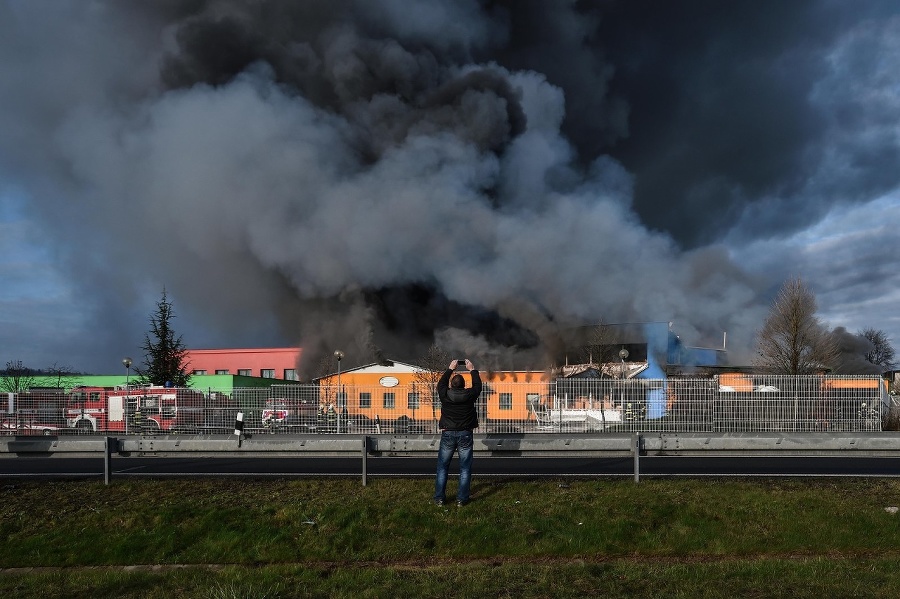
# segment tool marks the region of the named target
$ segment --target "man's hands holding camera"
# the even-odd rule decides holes
[[[466,370],[474,370],[474,366],[472,362],[468,359],[458,359],[452,361],[449,366],[449,370],[454,370],[462,366],[464,366]]]

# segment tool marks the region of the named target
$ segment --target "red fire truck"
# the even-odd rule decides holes
[[[63,417],[63,407],[66,396],[63,389],[33,387],[28,392],[0,394],[0,434],[9,434],[24,435],[31,434],[54,435],[58,433],[60,428],[64,428]]]
[[[66,426],[80,432],[111,432],[156,434],[162,432],[192,432],[198,430],[203,423],[204,395],[191,389],[150,386],[125,388],[79,387],[73,389],[68,398],[65,412]]]

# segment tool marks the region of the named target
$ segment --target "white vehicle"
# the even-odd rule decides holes
[[[45,424],[33,421],[24,421],[14,417],[3,419],[0,423],[0,434],[9,435],[41,435],[46,436],[58,434],[59,427],[49,424]]]

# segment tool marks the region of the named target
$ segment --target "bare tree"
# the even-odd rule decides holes
[[[335,356],[332,353],[321,355],[316,364],[316,371],[320,387],[323,393],[320,401],[322,402],[321,409],[331,403],[338,404],[338,398],[337,394],[341,392],[338,388],[338,378],[336,372],[339,366]]]
[[[335,363],[335,359],[332,354],[327,354],[320,357],[316,365],[315,372],[316,378],[324,378],[336,373]]]
[[[758,351],[757,364],[776,374],[812,374],[821,370],[833,368],[839,356],[839,349],[834,339],[816,317],[817,303],[814,295],[799,277],[785,282],[777,296],[758,336]]]
[[[865,354],[865,360],[875,365],[880,366],[887,370],[895,367],[895,351],[888,337],[883,331],[872,328],[868,328],[858,333],[872,344],[872,349]]]
[[[60,389],[70,389],[80,384],[80,378],[76,372],[70,367],[55,363],[43,371],[46,373],[41,381],[45,386]]]
[[[23,365],[22,361],[7,361],[5,370],[1,372],[2,378],[0,378],[0,391],[11,393],[19,393],[28,391],[31,387],[36,386],[36,378],[33,370]]]
[[[872,350],[873,344],[861,334],[851,333],[843,327],[837,327],[831,332],[840,350],[840,357],[834,369],[834,374],[850,375],[880,374],[884,369],[866,360],[866,354]]]
[[[596,326],[591,329],[588,340],[588,344],[585,348],[584,363],[585,363],[597,368],[598,372],[602,371],[603,365],[618,362],[619,340],[620,335],[614,326],[606,323],[601,319]]]
[[[425,355],[420,360],[420,369],[413,375],[413,391],[418,393],[422,404],[431,406],[432,419],[436,421],[436,412],[439,401],[437,390],[438,382],[452,360],[450,354],[445,350],[433,344],[428,349]]]

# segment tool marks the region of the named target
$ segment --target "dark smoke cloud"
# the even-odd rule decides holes
[[[863,374],[882,374],[887,368],[867,362],[865,356],[874,349],[874,345],[862,335],[850,333],[843,327],[838,327],[832,331],[839,350],[839,359],[835,369],[835,373],[856,375]]]
[[[743,224],[741,234],[747,239],[804,228],[838,202],[860,202],[895,188],[900,180],[896,139],[859,136],[861,121],[895,117],[896,107],[865,105],[876,72],[895,64],[880,42],[893,34],[879,30],[877,23],[898,13],[892,2],[841,3],[810,0],[771,2],[701,0],[688,2],[600,2],[568,3],[573,9],[548,13],[545,2],[515,2],[513,21],[518,25],[504,54],[511,66],[538,70],[566,91],[567,117],[562,130],[578,146],[580,156],[612,155],[636,176],[635,209],[647,227],[668,231],[681,245],[694,246],[715,242],[752,206],[759,211]],[[859,169],[848,178],[845,169],[834,171],[833,157],[852,162]],[[861,90],[846,85],[849,80],[857,80]],[[832,154],[835,142],[845,147]]]
[[[872,97],[890,76],[866,58],[888,51],[899,18],[889,2],[687,2],[402,0],[278,1],[199,0],[191,2],[3,2],[0,9],[0,177],[27,191],[30,215],[43,224],[89,315],[89,335],[72,332],[58,344],[104,355],[91,364],[105,364],[143,333],[145,301],[166,285],[192,346],[299,343],[306,351],[301,370],[307,374],[337,347],[347,352],[350,366],[382,357],[416,360],[433,341],[501,368],[542,367],[563,355],[562,330],[592,322],[672,320],[691,343],[717,345],[727,329],[734,360],[745,361],[781,272],[764,273],[737,265],[733,255],[753,240],[787,235],[825,216],[833,206],[866,202],[900,183],[897,136],[880,135],[879,125],[899,115],[896,103]]]

